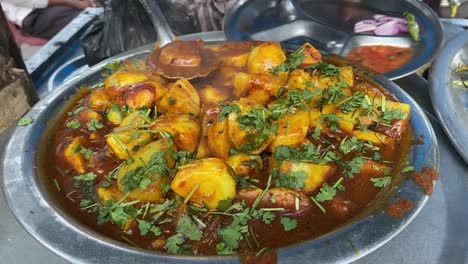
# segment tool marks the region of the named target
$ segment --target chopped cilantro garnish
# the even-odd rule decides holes
[[[292,218],[286,217],[281,217],[280,220],[281,224],[282,224],[285,231],[290,231],[296,228],[297,226],[297,220]]]
[[[154,234],[155,236],[159,236],[161,234],[161,230],[160,229],[149,222],[144,220],[141,220],[137,219],[138,223],[138,227],[140,231],[140,235],[144,236],[150,232]]]
[[[301,47],[289,55],[286,62],[279,65],[272,69],[271,71],[273,74],[277,74],[279,72],[287,72],[292,71],[299,67],[304,60],[305,59],[305,55],[303,53],[304,48],[302,47]]]
[[[185,237],[186,237],[191,240],[199,241],[200,240],[202,236],[202,232],[200,230],[199,231],[197,226],[188,215],[183,215],[179,220],[177,224],[177,232]]]
[[[67,128],[75,129],[80,127],[81,124],[80,123],[78,120],[73,119],[73,120],[67,122],[66,125]]]
[[[92,150],[86,148],[81,146],[80,148],[80,152],[86,160],[89,160],[94,153]]]
[[[416,169],[408,162],[410,161],[406,161],[405,163],[405,167],[403,168],[402,172],[406,172],[413,171]]]
[[[383,188],[391,184],[391,176],[384,176],[386,177],[374,178],[370,178],[370,181],[374,183],[372,184],[376,187]]]
[[[99,120],[95,119],[91,119],[87,124],[87,129],[90,131],[95,131],[99,129],[104,127],[104,126]]]
[[[325,183],[321,188],[319,192],[315,197],[316,201],[321,202],[322,202],[334,199],[333,198],[336,194],[336,189],[326,183]]]
[[[225,102],[220,102],[219,104],[222,108],[222,109],[219,115],[218,121],[222,121],[232,112],[238,114],[241,112],[241,111],[238,105],[234,104],[230,105]]]
[[[380,121],[385,124],[391,124],[391,123],[394,119],[401,120],[406,118],[407,117],[407,113],[399,109],[394,109],[390,110],[382,111],[382,112],[379,116]]]
[[[168,101],[169,103],[169,105],[173,105],[176,104],[176,99],[172,97],[169,97]]]
[[[350,178],[354,178],[354,174],[360,173],[361,169],[364,165],[364,158],[362,157],[356,157],[349,161],[343,164],[343,171],[344,175]]]
[[[346,137],[340,142],[339,148],[340,150],[343,154],[348,154],[353,151],[360,151],[363,149],[364,145],[364,143],[360,141],[355,137],[353,137],[350,139]]]
[[[139,187],[144,190],[148,188],[150,184],[154,182],[159,177],[163,176],[168,175],[168,168],[166,154],[165,149],[160,151],[156,152],[151,156],[149,162],[145,165],[143,161],[142,164],[133,170],[127,172],[123,177],[121,181],[123,188],[123,192],[128,192],[133,190]],[[155,174],[157,177],[154,177]]]
[[[276,168],[272,170],[272,172],[273,178],[276,179],[275,185],[278,187],[283,187],[293,189],[301,189],[305,187],[305,183],[304,180],[307,179],[308,175],[305,171],[291,172],[283,173],[279,173],[277,169]]]
[[[34,122],[34,118],[30,117],[24,117],[20,119],[18,123],[18,126],[27,126],[33,123]]]
[[[175,254],[180,253],[180,248],[181,246],[184,242],[184,238],[179,234],[175,234],[167,239],[166,244],[167,252]]]
[[[322,78],[323,77],[334,77],[339,76],[339,67],[335,66],[336,65],[330,64],[322,61],[313,64],[305,68],[305,70],[310,71],[316,70],[320,70]]]
[[[121,65],[121,62],[119,61],[113,61],[108,63],[103,67],[113,72],[118,70]]]
[[[78,181],[92,181],[98,176],[94,173],[92,172],[88,172],[90,173],[83,174],[76,176],[74,176],[74,179]]]

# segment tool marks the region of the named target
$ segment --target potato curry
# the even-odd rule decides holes
[[[313,46],[306,44],[294,51],[286,51],[276,42],[246,42],[205,45],[199,41],[188,42],[174,41],[167,52],[160,52],[159,63],[180,67],[199,67],[204,59],[198,49],[206,49],[219,60],[216,70],[206,77],[190,79],[167,79],[153,71],[154,57],[149,56],[146,63],[129,62],[113,63],[107,66],[112,70],[101,86],[80,89],[70,106],[57,123],[51,143],[46,148],[51,155],[42,162],[45,173],[61,194],[66,208],[82,222],[105,235],[135,246],[176,254],[213,255],[253,252],[260,253],[320,236],[344,224],[375,202],[380,192],[395,182],[398,175],[411,167],[405,165],[412,135],[409,124],[410,105],[398,102],[394,96],[356,75],[351,66],[329,64]],[[177,49],[177,45],[187,45],[195,42],[194,49]]]

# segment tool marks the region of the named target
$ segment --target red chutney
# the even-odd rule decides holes
[[[370,69],[375,71],[379,73],[385,73],[396,69],[402,66],[408,62],[412,58],[413,54],[412,50],[409,48],[400,47],[383,45],[372,45],[368,46],[363,46],[352,49],[350,53],[346,57],[352,61],[357,62]]]

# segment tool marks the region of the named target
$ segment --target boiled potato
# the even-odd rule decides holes
[[[185,198],[190,194],[192,194],[189,200],[199,205],[205,205],[210,209],[217,209],[219,201],[236,198],[236,182],[228,165],[222,160],[215,158],[207,158],[193,161],[185,165],[180,167],[171,184],[171,189],[179,195]]]
[[[113,74],[106,79],[104,84],[107,91],[109,87],[121,87],[126,86],[137,83],[146,81],[149,79],[147,75],[145,73],[136,71],[120,71]]]
[[[107,108],[110,104],[109,96],[108,95],[104,88],[98,88],[92,92],[89,97],[89,107],[96,110],[102,110]]]
[[[142,176],[143,170],[139,169],[150,165],[153,157],[162,151],[163,153],[163,161],[168,170],[175,167],[175,161],[171,153],[177,151],[175,145],[164,139],[163,139],[150,143],[137,151],[132,157],[133,162],[127,163],[121,167],[119,169],[117,173],[117,186],[120,191],[125,192],[129,191],[128,200],[137,200],[141,202],[161,202],[164,196],[163,187],[169,184],[169,177],[167,173],[162,175],[150,172],[149,172]],[[140,187],[142,182],[142,178],[151,180],[146,189]],[[140,181],[137,186],[129,186],[128,182],[135,179]]]
[[[271,143],[268,147],[271,152],[274,152],[277,146],[283,145],[292,146],[297,146],[303,142],[307,134],[309,126],[310,119],[309,114],[306,110],[296,110],[295,114],[286,114],[281,117],[277,120],[277,125],[278,127],[276,135]]]
[[[199,121],[194,117],[187,115],[176,115],[166,114],[168,115],[163,115],[156,119],[153,123],[151,128],[158,131],[164,131],[172,135],[173,139],[179,150],[189,151],[189,152],[193,153],[198,145],[198,141],[200,136],[200,128]]]
[[[103,119],[99,113],[93,110],[89,109],[86,109],[82,110],[77,114],[78,118],[83,125],[86,126],[90,121],[94,119],[97,120],[102,121]]]
[[[309,43],[305,43],[302,47],[303,49],[302,54],[304,55],[304,59],[301,64],[302,65],[299,66],[303,68],[316,63],[322,61],[321,53],[313,46]]]
[[[80,151],[79,151],[84,141],[84,137],[80,136],[73,139],[65,146],[64,153],[64,157],[69,166],[71,166],[74,170],[80,174],[82,174],[86,172],[86,163],[84,157]]]
[[[240,113],[232,112],[228,114],[228,132],[231,143],[236,149],[253,154],[259,154],[266,149],[268,145],[272,142],[276,133],[270,121],[266,119],[267,114],[269,111],[264,107],[242,97],[236,104],[240,108]],[[241,123],[242,116],[248,117],[245,123]]]
[[[261,105],[265,105],[269,103],[271,99],[277,95],[280,88],[283,84],[280,79],[274,76],[263,75],[257,74],[248,74],[240,72],[235,75],[233,83],[234,87],[234,95],[240,98],[243,97],[251,100]]]
[[[213,156],[222,159],[226,159],[229,155],[229,153],[232,147],[230,143],[228,129],[228,120],[226,119],[219,121],[217,118],[212,124],[208,126],[207,131],[207,144]]]
[[[201,89],[199,93],[200,97],[202,103],[206,104],[207,103],[212,103],[216,104],[219,102],[224,101],[228,99],[228,95],[225,93],[214,87],[210,85],[206,85],[203,89]]]
[[[122,121],[124,117],[119,107],[115,104],[113,104],[111,108],[109,110],[106,117],[109,122],[115,125],[119,125]]]
[[[351,66],[342,66],[344,67],[340,67],[339,71],[340,79],[342,80],[350,87],[354,86],[354,74],[353,70]]]
[[[271,42],[264,42],[252,49],[248,57],[247,65],[248,73],[253,74],[262,74],[271,75],[271,70],[281,64],[285,62],[287,58],[282,48],[279,43]]]
[[[370,142],[379,148],[379,151],[382,155],[384,159],[391,159],[394,154],[395,148],[395,140],[392,138],[383,134],[376,132],[368,130],[369,131],[354,130],[354,134],[358,140],[364,141],[368,141]]]
[[[175,82],[170,89],[161,99],[158,106],[158,111],[162,113],[185,114],[196,116],[198,116],[200,109],[200,99],[199,95],[197,91],[188,80],[180,79]]]
[[[248,155],[243,153],[239,153],[228,157],[226,161],[228,164],[234,171],[237,176],[248,176],[248,175],[256,173],[262,170],[263,170],[263,163],[262,158],[258,155]]]
[[[285,160],[287,161],[283,161],[279,167],[279,173],[290,173],[305,172],[308,178],[304,179],[305,186],[300,190],[309,195],[315,191],[335,173],[336,167],[332,165],[328,165],[316,164],[305,162],[299,162],[291,161]]]
[[[155,102],[155,90],[153,86],[142,83],[138,83],[140,84],[133,85],[127,88],[123,92],[123,98],[126,105],[134,109],[145,108],[149,108],[153,106]]]
[[[147,132],[135,130],[130,130],[114,133],[107,135],[106,140],[107,144],[115,155],[119,158],[124,160],[129,158],[141,147],[145,145],[151,141],[151,134]]]
[[[311,81],[311,77],[308,73],[301,69],[297,69],[291,72],[288,80],[287,85],[290,89],[299,89],[303,90],[307,87],[306,83]]]
[[[145,126],[149,126],[148,120],[144,118],[144,114],[140,111],[139,110],[135,110],[128,115],[121,121],[119,126],[122,127],[130,127],[137,128]]]

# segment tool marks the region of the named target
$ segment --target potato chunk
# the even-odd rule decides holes
[[[200,205],[206,204],[209,209],[216,209],[220,200],[233,199],[236,195],[236,182],[228,165],[222,160],[215,158],[207,158],[205,159],[196,160],[180,167],[171,184],[171,189],[179,195],[185,198],[191,193],[190,201]]]
[[[147,132],[135,130],[129,130],[110,134],[106,137],[106,142],[112,151],[118,158],[123,159],[127,159],[131,156],[141,147],[145,145],[151,141],[151,134]]]
[[[120,71],[113,74],[106,79],[104,84],[106,89],[112,87],[121,87],[141,82],[145,81],[149,79],[147,75],[145,73],[136,71]]]
[[[165,186],[169,186],[169,178],[167,169],[172,169],[176,165],[171,152],[176,151],[175,146],[166,140],[162,139],[148,144],[139,150],[132,156],[133,162],[123,165],[118,171],[117,186],[120,191],[130,193],[128,197],[129,200],[138,200],[141,202],[161,202],[163,198]],[[164,173],[156,173],[143,169],[149,166],[158,167],[158,172],[160,169]]]
[[[308,73],[301,69],[297,69],[291,72],[288,80],[287,85],[290,89],[299,89],[303,90],[307,87],[306,82],[310,81],[311,77]]]
[[[167,115],[163,115],[156,119],[152,126],[152,129],[160,131],[164,131],[172,135],[175,143],[179,150],[189,151],[189,152],[193,153],[197,147],[200,134],[200,128],[199,121],[194,117],[187,115],[173,115],[169,114]]]
[[[89,97],[89,107],[96,110],[102,110],[107,108],[110,104],[109,96],[108,95],[104,88],[98,88],[92,92]]]
[[[286,114],[279,118],[277,122],[278,127],[276,136],[268,148],[272,153],[276,148],[276,147],[281,145],[296,146],[302,143],[306,137],[310,121],[308,112],[304,110],[298,110],[293,114]]]
[[[226,161],[232,169],[233,169],[237,176],[247,176],[250,174],[254,174],[263,169],[263,163],[262,158],[258,155],[249,155],[241,153],[240,154],[236,154],[229,157]]]
[[[228,99],[228,95],[221,91],[210,85],[206,85],[203,89],[200,90],[200,94],[201,102],[205,104],[208,103],[216,103],[227,100]]]
[[[75,138],[65,147],[64,154],[65,159],[69,165],[70,166],[77,172],[81,174],[85,173],[86,171],[86,163],[84,158],[82,154],[79,150],[85,139],[81,136]]]
[[[280,88],[283,84],[281,80],[275,76],[271,76],[258,74],[248,74],[241,72],[235,75],[233,83],[234,87],[234,95],[240,98],[243,97],[255,102],[261,105],[265,105],[269,103],[271,99],[277,95]]]
[[[355,129],[354,134],[358,140],[364,141],[368,141],[375,145],[375,146],[379,147],[380,151],[379,151],[382,155],[384,159],[391,159],[394,153],[395,147],[395,140],[392,138],[383,134],[377,132],[371,131],[366,131],[356,130]]]
[[[270,75],[272,69],[286,61],[286,56],[284,52],[279,43],[273,42],[265,42],[252,49],[248,57],[247,65],[248,73],[255,74],[255,73],[262,74]]]
[[[208,126],[207,133],[207,144],[211,152],[214,156],[218,158],[225,159],[229,156],[229,153],[232,147],[229,139],[228,126],[228,121],[229,120],[225,119],[221,121],[217,120],[212,124]]]
[[[200,109],[200,99],[199,95],[197,91],[188,80],[180,79],[175,82],[170,89],[161,99],[158,106],[158,111],[162,113],[185,114],[196,116],[198,116]]]
[[[279,173],[291,173],[304,172],[308,176],[304,180],[305,185],[302,189],[302,192],[309,195],[315,191],[335,173],[336,167],[332,165],[328,165],[316,164],[305,162],[283,161],[279,168]]]
[[[303,68],[316,63],[322,61],[321,53],[312,45],[310,43],[306,43],[302,45],[303,50],[302,53],[304,56],[305,57],[300,66],[300,67],[304,67]]]
[[[230,140],[232,144],[236,149],[253,154],[260,154],[273,140],[276,133],[276,129],[271,123],[271,121],[266,119],[268,111],[262,106],[254,103],[244,98],[243,98],[236,103],[240,110],[240,114],[234,111],[228,114],[228,131]]]

